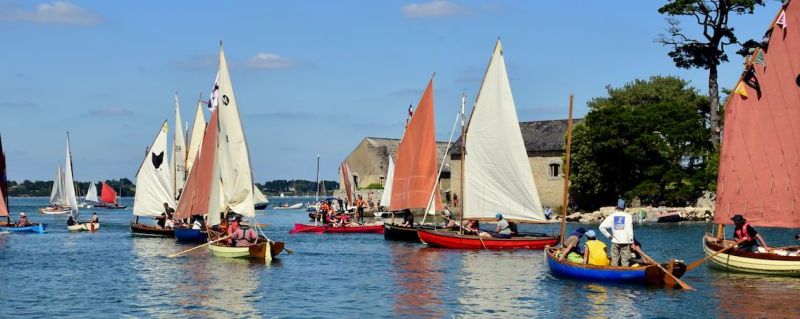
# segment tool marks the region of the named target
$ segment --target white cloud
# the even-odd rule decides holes
[[[43,24],[87,25],[95,25],[103,22],[103,18],[98,14],[65,1],[55,1],[51,3],[44,3],[38,4],[34,10],[26,9],[18,6],[6,5],[0,13],[0,22],[23,22]]]
[[[295,62],[292,60],[284,58],[276,54],[272,53],[268,53],[260,52],[262,53],[257,53],[254,57],[250,58],[245,64],[246,67],[253,69],[275,69],[288,68],[294,66]]]
[[[425,18],[457,15],[469,13],[469,9],[467,7],[444,0],[435,0],[425,3],[411,3],[402,7],[403,14],[408,18]]]

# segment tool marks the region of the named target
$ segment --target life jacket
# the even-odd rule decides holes
[[[735,237],[739,239],[746,239],[745,244],[750,243],[754,240],[749,234],[747,230],[749,226],[749,224],[748,223],[744,223],[742,227],[738,229],[735,230]]]
[[[602,266],[606,266],[610,264],[606,251],[606,244],[599,240],[588,240],[585,244],[587,248],[589,255],[587,262],[589,264]]]

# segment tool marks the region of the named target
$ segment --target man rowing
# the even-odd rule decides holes
[[[769,250],[769,247],[761,235],[751,226],[747,222],[745,218],[741,215],[737,214],[730,219],[735,223],[734,235],[734,239],[738,241],[745,238],[745,241],[739,245],[737,249],[743,251],[758,252],[759,243],[764,249]]]

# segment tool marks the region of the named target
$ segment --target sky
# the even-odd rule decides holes
[[[56,165],[64,162],[66,131],[70,134],[76,180],[134,178],[144,153],[164,120],[174,121],[174,93],[179,94],[182,121],[192,121],[198,96],[208,97],[216,73],[219,42],[223,40],[257,183],[275,179],[315,179],[316,155],[321,156],[321,178],[336,179],[338,166],[365,136],[401,138],[409,104],[416,105],[433,72],[437,136],[446,142],[459,108],[461,91],[467,94],[467,105],[471,107],[498,36],[501,40],[520,121],[566,119],[569,93],[575,94],[575,117],[587,114],[586,101],[606,95],[606,85],[617,87],[633,80],[658,75],[675,75],[686,79],[702,93],[707,93],[707,74],[702,70],[677,69],[667,54],[669,50],[654,41],[668,25],[657,10],[664,0],[552,1],[462,1],[458,0],[312,1],[0,1],[0,66],[0,133],[7,157],[9,180],[52,180]],[[771,1],[752,15],[730,17],[739,39],[760,38],[780,6],[778,1]],[[730,88],[741,72],[743,60],[730,49],[731,62],[720,67],[720,85]],[[684,29],[691,33],[698,28],[686,19]]]

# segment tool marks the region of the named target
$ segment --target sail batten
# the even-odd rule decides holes
[[[800,35],[787,28],[773,27],[764,50],[760,47],[747,62],[740,84],[746,95],[734,93],[729,98],[725,108],[724,123],[715,209],[715,223],[730,224],[732,215],[742,214],[752,226],[800,228],[800,146],[800,91],[800,85],[797,81],[797,75],[800,71]],[[783,9],[787,20],[795,21],[800,17],[800,5],[790,1]]]
[[[493,219],[496,213],[501,213],[509,220],[540,222],[545,220],[520,128],[502,51],[502,47],[498,39],[490,61],[468,125],[465,143],[463,192],[464,208],[463,217],[467,219]]]
[[[397,159],[395,166],[391,194],[391,200],[390,211],[396,211],[407,209],[428,209],[430,198],[430,193],[437,181],[437,150],[435,136],[434,101],[433,94],[433,80],[431,78],[408,125],[405,133],[397,149],[396,155]],[[441,210],[441,201],[437,190],[434,202],[436,210]]]
[[[168,125],[166,121],[162,124],[157,135],[149,149],[144,160],[137,173],[136,182],[137,189],[135,194],[133,212],[134,216],[159,216],[164,210],[164,202],[170,207],[175,207],[175,200],[172,194],[172,185],[171,169],[167,159],[167,145]]]

